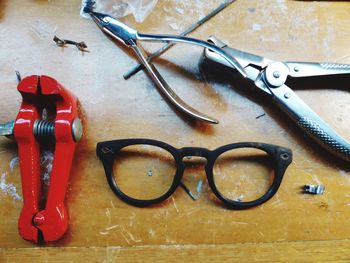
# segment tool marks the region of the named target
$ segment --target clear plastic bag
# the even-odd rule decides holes
[[[144,20],[154,8],[158,0],[95,0],[94,11],[109,14],[117,18],[126,16],[132,13],[137,22],[143,22]],[[87,0],[82,0],[82,7],[80,13],[82,17],[87,18],[91,17],[82,11],[85,6]]]

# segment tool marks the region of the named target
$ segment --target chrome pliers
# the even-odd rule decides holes
[[[133,50],[146,70],[151,79],[152,79],[160,90],[170,101],[173,104],[180,110],[199,120],[203,120],[211,123],[218,124],[217,120],[202,113],[196,110],[187,104],[173,91],[154,66],[150,62],[138,41],[165,42],[167,43],[172,42],[183,43],[195,45],[205,48],[208,48],[214,52],[231,66],[236,69],[244,76],[246,75],[245,71],[241,65],[236,61],[234,57],[230,56],[222,49],[208,42],[193,38],[173,35],[167,35],[143,34],[130,27],[116,19],[106,14],[99,13],[92,11],[89,7],[83,11],[90,14],[92,18],[102,31],[114,39],[119,41]]]
[[[325,63],[293,62],[285,62],[275,61],[256,55],[228,47],[225,43],[214,37],[209,37],[208,42],[214,44],[227,52],[231,57],[235,58],[244,69],[247,75],[247,78],[254,82],[255,86],[264,93],[271,97],[272,100],[296,122],[299,127],[328,151],[345,160],[350,162],[350,143],[340,136],[307,105],[294,93],[294,91],[285,84],[288,77],[304,77],[334,75],[346,74],[350,74],[350,65],[345,64]],[[233,67],[210,49],[205,49],[203,54],[204,58],[203,61],[208,60],[216,62],[229,67]]]

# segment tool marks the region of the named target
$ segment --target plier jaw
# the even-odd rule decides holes
[[[102,31],[106,33],[112,37],[117,39],[125,45],[128,46],[137,44],[136,43],[137,35],[137,31],[116,19],[106,14],[90,11],[89,13],[93,20],[98,26]]]
[[[75,149],[77,141],[79,141],[82,135],[82,127],[78,117],[77,98],[55,80],[47,76],[31,76],[23,79],[19,84],[17,89],[21,94],[23,99],[20,109],[14,124],[14,138],[18,145],[18,151],[20,163],[20,169],[22,181],[22,191],[24,204],[18,221],[19,233],[24,239],[38,243],[42,241],[56,241],[66,232],[68,225],[68,214],[64,204],[64,200]],[[55,148],[52,172],[51,171],[49,190],[44,209],[40,207],[41,196],[40,151],[38,137],[45,137],[52,136],[49,130],[54,131]],[[56,112],[55,121],[51,123],[41,120],[42,112],[48,104],[54,103]]]

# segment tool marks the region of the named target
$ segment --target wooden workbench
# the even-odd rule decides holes
[[[295,262],[350,261],[350,173],[349,166],[334,159],[302,133],[286,116],[266,99],[234,81],[202,80],[198,66],[201,49],[187,46],[177,46],[157,60],[161,72],[180,96],[190,105],[219,119],[220,125],[209,125],[194,121],[175,110],[161,95],[142,71],[126,82],[121,75],[135,65],[135,57],[125,48],[110,41],[93,22],[79,18],[80,0],[40,1],[0,0],[0,92],[1,100],[0,123],[16,117],[21,99],[16,87],[15,71],[19,70],[22,75],[43,74],[52,76],[78,96],[82,107],[85,134],[77,150],[66,200],[70,215],[69,230],[60,241],[41,246],[22,240],[17,231],[17,223],[22,204],[21,184],[16,145],[5,138],[0,138],[0,262],[151,262],[216,261],[220,262],[285,261]],[[134,137],[156,138],[178,147],[199,146],[213,149],[227,143],[243,141],[258,141],[286,146],[294,151],[294,160],[286,173],[278,193],[268,202],[258,207],[244,211],[229,211],[211,200],[205,184],[198,201],[194,202],[180,189],[167,201],[152,208],[135,208],[119,200],[108,187],[102,165],[94,153],[97,141]],[[350,2],[328,1],[323,2],[280,0],[238,0],[191,35],[204,40],[213,34],[236,48],[281,60],[324,61],[350,63]],[[122,20],[142,32],[163,33],[178,33],[217,6],[220,1],[185,1],[161,0],[143,24],[137,24],[131,16]],[[312,86],[297,91],[299,96],[344,137],[350,140],[350,93],[346,90],[338,90],[335,85],[328,90]],[[57,47],[52,39],[55,34],[63,38],[86,42],[90,53],[83,53],[71,46],[64,48]],[[307,183],[326,185],[326,192],[319,196],[303,195],[299,188]],[[184,176],[196,174],[195,178],[205,178],[203,166],[188,169]],[[48,169],[50,154],[45,154],[44,169]],[[147,49],[151,51],[160,46],[147,44]]]

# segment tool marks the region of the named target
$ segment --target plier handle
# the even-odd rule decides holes
[[[47,76],[37,76],[33,75],[25,78],[18,84],[18,90],[22,96],[22,103],[16,119],[13,124],[13,135],[18,145],[18,152],[19,156],[23,198],[24,204],[18,221],[19,233],[24,239],[36,242],[47,241],[54,241],[58,239],[66,232],[68,224],[68,214],[64,202],[72,162],[77,141],[79,141],[82,135],[82,128],[80,120],[78,117],[77,98],[54,79]],[[40,149],[39,142],[42,138],[54,140],[55,144],[54,156],[48,194],[45,206],[41,207]],[[53,123],[42,119],[43,110],[48,107],[55,109],[55,119]]]
[[[350,65],[345,64],[327,63],[291,62],[282,62],[272,60],[246,52],[231,48],[217,38],[212,36],[207,41],[225,50],[227,54],[235,58],[245,70],[248,79],[252,81],[258,89],[270,96],[273,101],[296,122],[299,127],[323,147],[330,152],[344,160],[350,161],[350,143],[339,135],[324,121],[304,102],[298,97],[294,91],[285,84],[288,77],[303,77],[333,75],[346,74],[350,74]],[[227,62],[209,49],[205,49],[203,61],[208,60],[216,62],[232,68]]]

